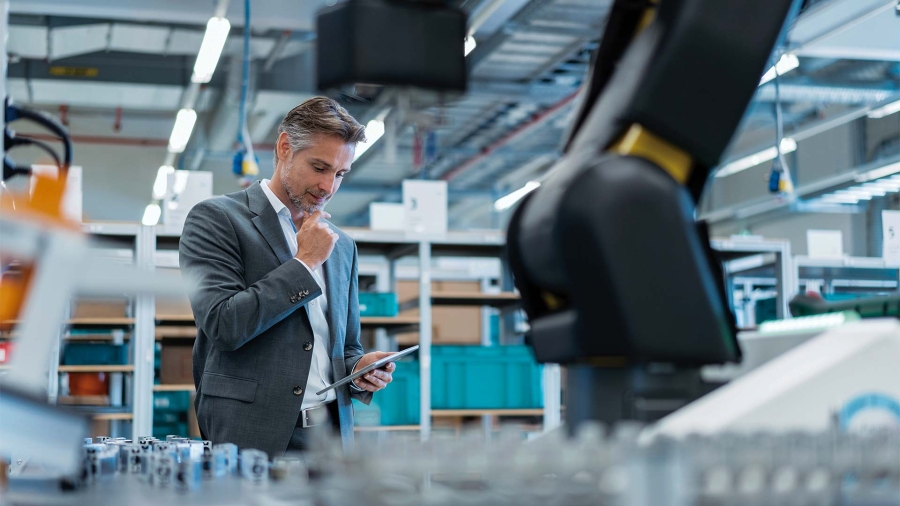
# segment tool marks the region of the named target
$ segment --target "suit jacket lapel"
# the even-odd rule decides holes
[[[246,190],[248,197],[248,208],[257,215],[251,220],[266,241],[278,259],[281,264],[285,263],[292,257],[277,215],[261,187],[258,181]]]

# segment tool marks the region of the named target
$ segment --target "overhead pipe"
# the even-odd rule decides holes
[[[562,109],[577,97],[581,89],[581,87],[558,102],[554,104],[496,141],[481,150],[479,154],[467,160],[461,164],[445,172],[439,179],[449,181],[486,157],[499,148],[510,142],[516,138],[525,134],[551,119]]]

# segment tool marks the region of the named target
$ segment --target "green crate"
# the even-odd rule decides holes
[[[392,375],[392,382],[384,389],[374,394],[371,405],[367,406],[354,400],[355,418],[355,424],[360,426],[371,425],[414,425],[420,422],[420,395],[419,362],[411,360],[401,360],[396,363],[396,368]]]
[[[186,422],[187,416],[186,412],[154,410],[153,419],[154,424],[166,424]]]
[[[539,408],[543,406],[541,385],[542,381],[542,367],[535,361],[531,349],[526,346],[432,346],[431,403],[433,409],[506,409]]]
[[[154,423],[152,433],[153,436],[164,441],[167,435],[178,435],[184,437],[188,437],[188,424],[184,422],[177,423]]]
[[[789,306],[793,316],[803,316],[850,311],[854,311],[864,318],[900,317],[900,294],[896,294],[840,300],[824,300],[798,293],[790,302]]]
[[[62,362],[65,365],[123,365],[128,363],[128,355],[126,345],[120,345],[105,343],[86,343],[68,342],[64,348]]]
[[[185,391],[153,392],[154,411],[169,412],[183,412],[188,410],[190,406],[190,392]]]
[[[398,301],[396,293],[372,293],[362,292],[358,294],[359,304],[360,316],[365,317],[393,317],[397,315],[398,311]]]
[[[758,299],[755,303],[755,309],[756,325],[766,321],[777,320],[777,297],[772,297],[770,298]]]

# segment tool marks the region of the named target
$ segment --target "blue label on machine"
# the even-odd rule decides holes
[[[860,395],[847,402],[841,410],[839,414],[839,423],[842,430],[848,430],[852,422],[870,413],[875,414],[880,421],[884,421],[885,416],[889,417],[895,425],[900,425],[900,402],[896,399],[886,394],[874,392]]]

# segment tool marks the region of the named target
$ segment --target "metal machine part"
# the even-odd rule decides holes
[[[704,223],[696,223],[693,210],[711,169],[717,163],[753,95],[772,50],[800,3],[793,0],[741,1],[691,0],[658,3],[620,0],[614,4],[564,156],[554,166],[544,184],[524,198],[511,219],[508,232],[509,261],[531,325],[529,340],[539,361],[565,364],[576,373],[568,375],[567,423],[571,433],[584,420],[655,420],[709,390],[700,380],[700,366],[740,361],[741,353],[735,338],[734,316],[728,308],[721,268],[713,255]],[[699,86],[695,76],[710,67],[726,69]]]
[[[829,504],[898,506],[900,499],[900,431],[845,433],[835,431],[727,433],[689,436],[679,440],[660,438],[647,442],[640,441],[641,426],[635,424],[615,426],[608,432],[602,424],[588,423],[571,439],[561,431],[550,432],[526,444],[522,433],[508,427],[487,444],[481,431],[435,440],[424,446],[417,439],[398,436],[363,440],[358,453],[344,455],[336,438],[310,452],[276,458],[270,465],[256,450],[243,450],[241,458],[249,474],[221,474],[218,465],[215,478],[198,480],[201,460],[177,461],[172,454],[154,458],[156,468],[139,475],[117,471],[106,445],[84,445],[88,465],[96,467],[79,489],[65,493],[45,488],[12,486],[4,498],[14,505],[146,505],[199,506],[219,504],[316,504],[324,506],[358,503],[361,498],[372,504],[428,504],[437,506],[465,504],[516,505],[575,504],[649,506],[743,504]],[[329,466],[319,466],[319,475],[313,476],[311,463],[326,461]],[[372,460],[372,454],[393,457]]]

